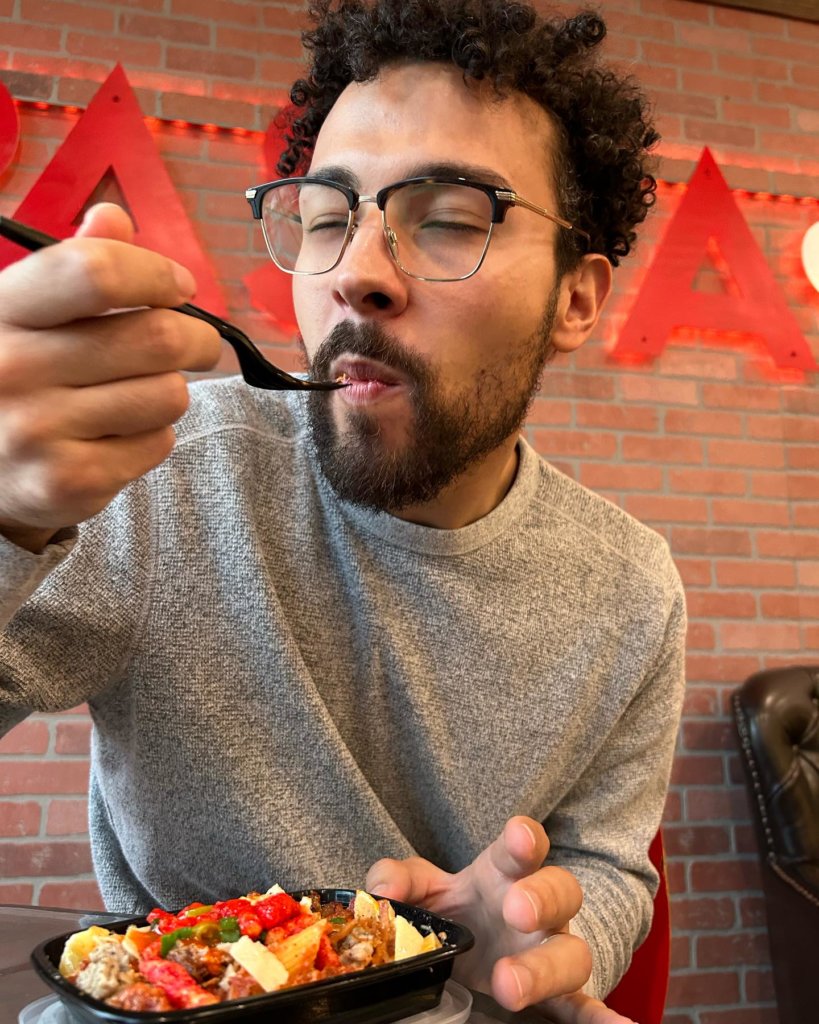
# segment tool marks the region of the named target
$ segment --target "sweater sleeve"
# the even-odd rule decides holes
[[[0,736],[33,712],[52,712],[70,709],[101,693],[120,676],[138,633],[148,598],[151,533],[149,505],[144,481],[120,495],[105,511],[75,530],[64,531],[38,556],[0,539]]]
[[[592,975],[584,990],[589,994],[603,999],[616,985],[630,963],[634,949],[645,939],[650,926],[658,876],[648,857],[648,848],[661,823],[685,688],[684,669],[686,618],[683,593],[680,585],[667,620],[663,643],[647,676],[586,771],[544,824],[552,845],[548,863],[559,865],[576,875],[584,893],[583,905],[571,925],[572,932],[581,936],[590,947],[593,964]]]
[[[59,532],[41,553],[33,553],[14,544],[0,534],[0,629],[4,629],[17,611],[34,592],[55,566],[65,559],[75,545],[78,533],[76,528]]]

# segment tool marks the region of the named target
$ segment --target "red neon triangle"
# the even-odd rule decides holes
[[[705,148],[684,196],[663,237],[634,306],[612,352],[614,359],[654,358],[661,353],[676,327],[753,336],[762,342],[779,368],[817,370],[812,353],[761,251],[710,151]],[[724,270],[729,272],[735,294],[707,294],[693,290],[694,280],[713,241],[724,260]]]
[[[196,302],[221,316],[226,314],[224,299],[182,204],[144,120],[140,108],[122,67],[117,65],[95,95],[85,111],[14,214],[17,219],[60,238],[71,236],[86,204],[105,176],[113,174],[135,219],[137,244],[171,257],[189,268],[197,281]],[[0,240],[0,269],[26,254],[12,243]]]
[[[292,278],[279,269],[271,262],[251,272],[244,277],[243,281],[250,295],[253,306],[268,316],[283,334],[295,337],[298,331],[292,296]]]
[[[10,166],[17,150],[20,134],[20,126],[18,113],[12,97],[4,83],[0,81],[0,174]]]
[[[244,276],[243,280],[255,308],[267,315],[281,333],[294,337],[299,335],[292,298],[292,278],[276,267],[271,261]],[[277,164],[286,146],[285,135],[293,115],[292,109],[288,107],[278,113],[271,121],[265,134],[263,152],[267,173],[271,179],[278,177]]]

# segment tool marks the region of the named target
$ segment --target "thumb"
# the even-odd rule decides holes
[[[106,202],[94,205],[87,210],[80,225],[77,230],[75,237],[94,237],[110,239],[129,243],[133,241],[135,230],[132,220],[125,210],[115,204]]]

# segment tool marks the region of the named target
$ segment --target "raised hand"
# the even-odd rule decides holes
[[[219,359],[220,339],[212,327],[169,308],[193,298],[195,283],[189,271],[166,257],[132,245],[133,227],[124,211],[107,203],[91,209],[75,237],[30,255],[0,272],[0,533],[21,546],[38,551],[60,528],[81,522],[101,510],[125,486],[166,459],[174,444],[173,425],[188,405],[188,386],[180,371],[208,369]]]
[[[488,993],[502,1006],[515,1011],[537,1003],[558,1024],[623,1024],[627,1020],[580,990],[591,974],[591,953],[583,939],[569,933],[569,923],[581,907],[582,893],[575,876],[558,866],[542,866],[550,846],[542,824],[522,816],[509,819],[501,835],[466,868],[454,874],[443,871],[424,859],[380,860],[367,872],[366,887],[371,892],[428,908],[468,926],[476,936],[475,948],[457,961],[452,976],[471,988]]]

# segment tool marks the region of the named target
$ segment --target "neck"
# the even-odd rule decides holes
[[[480,462],[471,467],[446,488],[432,501],[406,507],[394,513],[397,518],[420,525],[441,529],[458,529],[477,521],[489,513],[500,504],[513,484],[518,468],[519,455],[517,445],[518,437],[515,433]]]

